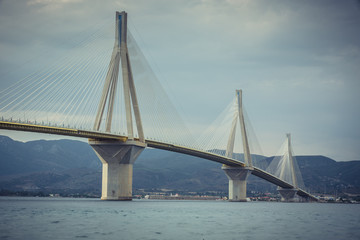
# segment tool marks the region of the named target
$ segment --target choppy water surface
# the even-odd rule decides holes
[[[75,239],[79,238],[96,239],[236,239],[360,239],[360,205],[332,204],[306,203],[282,203],[260,202],[236,203],[217,201],[167,201],[135,200],[131,202],[113,202],[88,199],[44,198],[24,198],[0,197],[0,239]]]

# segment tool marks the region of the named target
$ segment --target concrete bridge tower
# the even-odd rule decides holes
[[[132,73],[130,60],[127,45],[127,12],[116,12],[115,42],[106,78],[93,129],[99,131],[103,119],[106,131],[111,133],[112,118],[120,65],[120,60],[122,73],[126,119],[128,138],[126,142],[120,141],[108,141],[93,139],[89,139],[89,143],[102,162],[102,191],[101,200],[132,200],[132,190],[133,164],[137,158],[146,146],[144,136],[139,107],[136,95],[136,91]],[[138,135],[138,139],[134,139],[133,118],[134,114]],[[103,115],[106,111],[106,116]]]
[[[286,134],[287,141],[285,153],[282,160],[279,179],[280,178],[281,179],[290,181],[294,188],[287,189],[279,187],[278,186],[278,191],[282,197],[282,201],[284,201],[291,202],[295,200],[295,195],[297,191],[298,183],[295,172],[294,161],[292,153],[291,144],[291,136],[289,132],[288,134]],[[289,179],[285,179],[285,174],[287,174],[290,173],[290,177]]]
[[[242,90],[236,90],[237,104],[237,111],[234,117],[227,145],[226,153],[226,157],[232,158],[235,140],[236,128],[237,123],[239,120],[240,126],[243,146],[244,152],[244,156],[246,167],[234,167],[228,166],[224,164],[222,168],[225,172],[229,180],[229,201],[235,201],[242,202],[247,201],[246,196],[246,189],[247,179],[253,169],[251,156],[247,136],[244,119],[242,101]]]

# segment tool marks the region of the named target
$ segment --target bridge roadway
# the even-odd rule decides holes
[[[74,129],[62,127],[44,126],[26,123],[18,123],[14,122],[0,121],[0,129],[33,132],[51,134],[70,136],[75,137],[105,140],[112,140],[125,142],[128,137],[115,134],[91,131]],[[229,158],[209,152],[204,152],[200,150],[190,148],[172,144],[158,142],[151,140],[145,140],[147,146],[168,151],[176,152],[201,158],[206,159],[230,166],[237,167],[245,167],[245,164],[237,160]],[[294,188],[292,185],[265,171],[256,167],[253,168],[252,174],[276,185],[283,188],[290,189]],[[301,189],[298,189],[297,194],[302,197],[312,199],[310,200],[318,201],[318,199],[314,196]]]

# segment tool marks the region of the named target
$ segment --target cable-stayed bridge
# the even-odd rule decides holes
[[[237,90],[234,100],[228,109],[230,114],[226,117],[231,126],[225,131],[226,124],[214,125],[196,140],[183,122],[160,85],[127,27],[127,13],[117,11],[115,25],[115,42],[112,49],[98,49],[93,46],[92,39],[101,38],[100,34],[91,36],[83,42],[80,48],[90,49],[87,56],[82,55],[67,56],[54,65],[30,75],[1,93],[0,118],[0,128],[4,129],[35,132],[71,136],[89,139],[89,143],[103,163],[102,184],[102,200],[132,200],[132,167],[136,159],[146,146],[191,155],[221,163],[225,172],[229,179],[229,201],[246,201],[246,185],[247,177],[252,174],[279,186],[279,191],[286,200],[292,199],[295,193],[307,199],[318,200],[293,182],[283,177],[294,173],[294,168],[283,167],[290,161],[284,161],[278,167],[282,174],[272,174],[257,166],[248,140],[249,130],[242,102],[242,90]],[[235,159],[239,152],[238,146],[242,146],[243,159]],[[106,62],[110,56],[110,64],[100,64]],[[284,175],[284,171],[291,172]]]

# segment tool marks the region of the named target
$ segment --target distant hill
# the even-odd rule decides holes
[[[13,140],[5,136],[0,136],[0,189],[16,191],[70,192],[91,193],[99,195],[101,190],[101,162],[87,143],[71,140],[61,140],[49,141],[41,140],[24,143]],[[206,192],[212,191],[226,193],[228,186],[228,180],[221,168],[221,164],[190,156],[154,149],[145,149],[134,165],[134,174],[133,185],[134,189],[171,189],[175,191]],[[338,162],[323,156],[297,156],[298,163],[302,173],[305,185],[313,191],[319,192],[338,193],[346,192],[355,194],[360,193],[360,161]],[[248,191],[276,191],[276,186],[254,176],[250,176],[248,183]],[[272,158],[258,156],[264,163],[268,163]]]
[[[302,174],[303,179],[306,186],[313,191],[319,192],[342,193],[356,194],[360,193],[360,161],[335,162],[335,160],[322,156],[296,156],[297,161]]]
[[[26,143],[15,141],[8,137],[0,136],[0,176],[18,174],[23,174],[46,171],[60,172],[61,171],[70,169],[88,167],[86,168],[96,169],[100,168],[101,164],[94,153],[91,150],[88,144],[78,141],[68,140],[47,141],[43,140],[27,142]]]

